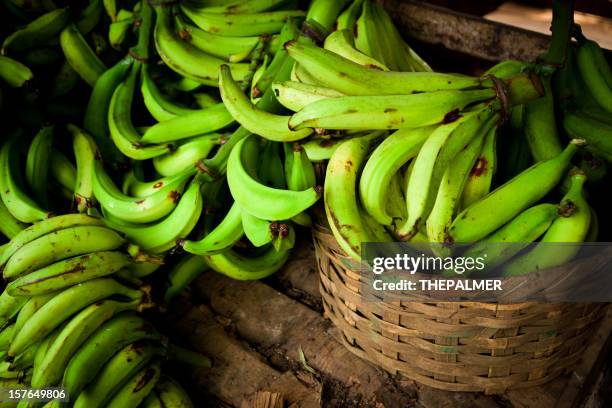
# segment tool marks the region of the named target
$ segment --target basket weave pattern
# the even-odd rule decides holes
[[[312,230],[320,277],[320,289],[326,314],[341,332],[345,346],[355,354],[383,368],[393,374],[400,374],[415,381],[435,388],[452,391],[480,391],[489,394],[503,393],[506,389],[534,386],[550,381],[561,373],[569,371],[580,358],[590,336],[605,311],[606,303],[526,303],[500,304],[476,302],[438,302],[433,299],[429,302],[363,302],[360,293],[360,272],[347,266],[346,256],[326,227],[318,225]]]

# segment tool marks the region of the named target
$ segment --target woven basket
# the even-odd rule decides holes
[[[442,302],[432,298],[416,302],[394,301],[363,301],[360,292],[360,270],[350,268],[351,262],[326,226],[318,224],[313,227],[314,244],[320,276],[320,289],[326,314],[343,334],[343,342],[350,351],[394,374],[398,373],[412,380],[435,388],[452,391],[474,391],[497,394],[509,389],[533,386],[545,383],[570,370],[580,358],[590,336],[605,311],[606,303],[519,303],[503,304],[476,302]]]

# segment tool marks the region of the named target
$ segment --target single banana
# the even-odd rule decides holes
[[[98,251],[110,251],[122,246],[126,242],[119,234],[114,231],[102,226],[86,225],[88,226],[75,226],[54,231],[35,239],[20,247],[8,260],[3,271],[4,278],[11,280],[22,275],[32,272],[51,264],[72,257]]]
[[[168,274],[168,281],[164,296],[164,301],[167,305],[174,298],[184,291],[185,288],[195,279],[208,269],[208,267],[203,257],[195,255],[187,255],[182,258],[170,271]]]
[[[353,44],[355,39],[351,30],[346,29],[344,30],[338,30],[333,32],[325,39],[324,48],[360,65],[377,68],[383,71],[389,71],[389,68],[382,63],[366,54],[356,49]]]
[[[465,252],[464,256],[469,257],[479,256],[486,252],[486,256],[482,262],[486,265],[485,274],[505,263],[525,249],[533,242],[544,234],[558,216],[557,211],[557,206],[549,203],[544,203],[529,208],[520,213],[505,225],[489,236],[484,239],[479,241]],[[446,276],[456,276],[454,271],[446,271]],[[511,261],[509,265],[511,265],[516,261]]]
[[[302,42],[293,41],[284,45],[292,59],[293,58],[312,75],[325,86],[336,90],[348,95],[404,95],[419,92],[427,92],[445,90],[458,90],[483,86],[482,80],[478,78],[456,74],[447,74],[428,72],[386,72],[379,69],[366,67],[351,61],[333,52]]]
[[[156,360],[144,368],[122,386],[109,402],[106,406],[110,408],[138,407],[153,389],[159,379],[161,372],[160,361]]]
[[[93,87],[97,79],[107,70],[103,63],[98,57],[85,40],[75,24],[70,24],[63,29],[60,35],[60,44],[68,62],[84,81]]]
[[[353,30],[355,26],[357,20],[362,10],[362,5],[364,0],[353,0],[349,6],[339,15],[336,22],[338,31],[343,30]]]
[[[245,211],[242,211],[242,227],[244,231],[244,234],[254,247],[261,247],[272,242],[279,233],[279,223],[275,221],[270,221],[261,219],[254,216]]]
[[[612,113],[612,71],[609,66],[601,49],[596,42],[582,38],[582,42],[577,49],[576,58],[577,64],[583,79],[592,96],[602,108],[608,112]]]
[[[7,350],[14,335],[14,331],[15,323],[12,323],[5,327],[0,331],[0,350],[4,351]]]
[[[161,341],[161,336],[153,326],[141,317],[131,312],[124,312],[117,315],[99,327],[97,331],[91,335],[72,357],[67,366],[61,383],[69,395],[76,397],[89,384],[94,380],[104,365],[118,352],[126,346],[137,341],[149,340],[154,341]]]
[[[153,164],[155,169],[160,175],[168,177],[176,176],[190,168],[194,169],[198,166],[198,162],[207,158],[210,152],[217,146],[223,143],[224,139],[222,135],[215,133],[199,136],[188,140],[181,144],[173,151],[167,154],[153,158]]]
[[[215,57],[234,63],[242,62],[251,54],[261,39],[259,36],[240,37],[220,35],[210,31],[206,31],[189,23],[181,14],[177,14],[175,19],[178,36],[202,51]]]
[[[210,268],[233,279],[240,280],[257,280],[262,279],[271,275],[280,269],[285,263],[289,257],[290,251],[277,251],[273,246],[269,246],[264,252],[252,257],[240,254],[236,252],[231,248],[217,254],[205,255],[204,258]]]
[[[121,50],[122,46],[127,38],[130,31],[133,27],[137,17],[133,12],[121,8],[117,14],[115,19],[108,27],[108,37],[109,43],[113,49]]]
[[[555,109],[550,76],[542,76],[541,78],[545,93],[543,97],[531,102],[524,107],[523,120],[523,127],[533,158],[537,161],[547,160],[557,156],[563,150],[558,133],[556,124]]]
[[[127,174],[123,184],[123,193],[135,197],[143,198],[154,194],[167,185],[174,183],[178,179],[186,176],[182,172],[175,175],[167,176],[153,181],[147,182],[141,181],[137,179],[133,172]],[[194,167],[191,173],[195,174],[196,170]]]
[[[59,186],[70,193],[70,198],[73,199],[72,195],[75,188],[76,173],[76,169],[73,163],[62,153],[56,149],[52,149],[50,160],[50,172],[52,177]]]
[[[246,129],[267,139],[275,141],[283,141],[288,142],[302,139],[306,137],[311,133],[311,129],[306,129],[299,131],[294,131],[290,130],[288,125],[289,117],[285,116],[276,115],[260,109],[251,103],[249,99],[243,92],[233,78],[228,65],[222,65],[220,69],[219,80],[219,85],[221,96],[226,107],[229,112],[234,118],[238,122]]]
[[[230,190],[237,203],[246,211],[259,218],[270,220],[285,220],[294,217],[314,204],[320,198],[320,188],[315,186],[301,191],[292,191],[272,188],[264,185],[255,179],[253,174],[246,169],[244,163],[248,156],[250,161],[258,155],[255,137],[248,137],[238,143],[229,156],[227,171],[227,177]]]
[[[122,388],[130,383],[133,377],[149,364],[149,362],[157,356],[165,354],[163,348],[153,343],[143,342],[135,342],[123,348],[108,361],[100,370],[93,381],[79,394],[74,403],[74,408],[96,408],[108,406],[107,403],[117,397],[117,393],[120,393]],[[139,384],[138,388],[142,388],[143,384]],[[123,407],[132,405],[122,405]]]
[[[580,249],[577,244],[585,241],[588,235],[592,219],[591,209],[584,197],[584,185],[586,181],[585,173],[576,170],[571,176],[570,188],[561,201],[559,208],[559,217],[555,219],[538,244],[526,254],[514,260],[504,268],[504,276],[524,275],[539,270],[562,265],[570,261],[576,256]],[[561,243],[556,245],[553,243]]]
[[[566,170],[581,141],[577,140],[572,140],[560,155],[550,160],[539,162],[532,166],[464,210],[458,214],[449,229],[446,241],[450,243],[468,243],[480,240],[494,231],[509,221],[519,213],[539,200],[558,184]]]
[[[324,202],[327,219],[334,235],[340,246],[350,257],[356,260],[361,259],[361,246],[363,242],[375,242],[373,234],[365,223],[361,215],[356,194],[357,186],[357,176],[368,152],[370,141],[367,137],[362,137],[346,140],[336,149],[328,163],[325,180],[324,191]]]
[[[15,340],[21,331],[35,314],[39,310],[55,296],[55,294],[48,294],[39,296],[28,298],[27,302],[21,307],[16,319],[13,331],[13,337],[9,346],[9,351]],[[26,345],[20,352],[15,354],[16,356],[28,347]],[[31,343],[37,342],[35,341]]]
[[[129,56],[124,58],[103,73],[96,82],[93,88],[84,114],[83,125],[84,129],[91,134],[94,138],[103,158],[109,161],[114,165],[121,162],[123,158],[109,136],[108,114],[111,99],[116,89],[125,77],[133,63],[133,58]]]
[[[108,114],[108,123],[111,137],[117,148],[125,155],[136,160],[144,160],[153,158],[169,152],[171,146],[167,144],[153,145],[146,145],[141,142],[141,136],[132,123],[131,115],[133,98],[140,67],[138,63],[134,63],[124,82],[117,87],[111,99]]]
[[[96,252],[72,258],[55,263],[19,278],[10,283],[6,289],[13,296],[35,296],[50,293],[87,281],[97,278],[101,278],[115,273],[127,267],[132,263],[132,259],[127,255],[118,251],[108,251],[104,252]]]
[[[397,70],[393,59],[388,60],[389,53],[385,52],[387,48],[386,39],[380,38],[380,29],[382,28],[375,20],[375,11],[371,0],[365,0],[362,5],[362,12],[356,23],[354,31],[355,33],[355,47],[361,52],[389,67],[393,70]]]
[[[147,109],[151,115],[156,121],[161,122],[175,118],[178,116],[189,114],[194,112],[195,110],[174,101],[169,97],[163,94],[151,76],[150,69],[147,65],[142,65],[141,76],[141,91],[144,103]]]
[[[0,56],[0,78],[6,82],[9,86],[17,88],[24,86],[27,82],[32,80],[34,76],[29,67],[14,59],[4,56]]]
[[[289,19],[299,19],[305,17],[305,12],[298,10],[285,10],[268,12],[244,14],[218,14],[205,12],[205,9],[196,9],[191,7],[187,4],[181,4],[181,9],[186,16],[194,22],[197,26],[203,30],[226,36],[235,36],[240,37],[257,36],[265,34],[273,34],[279,32],[284,24]]]
[[[25,223],[30,223],[48,218],[51,214],[43,209],[27,195],[19,184],[21,170],[17,168],[17,164],[18,156],[17,147],[14,140],[5,141],[0,150],[0,197],[8,210],[18,221]]]
[[[290,81],[286,81],[281,83],[273,83],[272,86],[276,99],[285,107],[295,112],[296,112],[302,109],[306,106],[321,99],[333,98],[343,96],[343,94],[334,90],[300,82]]]
[[[23,230],[15,236],[8,244],[8,246],[0,257],[0,266],[5,267],[6,262],[20,249],[31,242],[46,235],[60,230],[77,226],[102,226],[103,222],[97,218],[82,214],[68,214],[47,219],[37,223]]]
[[[177,239],[186,237],[194,228],[201,214],[203,206],[203,200],[200,191],[201,183],[194,179],[179,201],[175,209],[165,218],[157,223],[145,225],[125,224],[107,220],[107,224],[114,229],[123,233],[134,243],[138,245],[144,250],[153,253],[160,253],[168,250],[175,246]]]
[[[278,189],[283,189],[287,187],[285,177],[285,169],[280,154],[281,143],[270,141],[265,141],[260,156],[260,162],[259,166],[253,165],[252,168],[257,169],[251,173],[256,175],[258,181],[267,186]],[[300,190],[308,188],[308,187],[298,189]],[[248,170],[252,170],[250,166]]]
[[[169,377],[162,375],[155,388],[155,393],[161,402],[161,406],[177,408],[193,408],[193,404],[190,399],[186,391],[180,385],[178,382]]]
[[[4,328],[19,313],[21,309],[24,305],[29,299],[24,297],[14,297],[10,295],[4,290],[0,296],[0,327]]]
[[[284,170],[287,186],[290,190],[297,191],[303,190],[315,185],[316,185],[316,177],[314,167],[303,148],[298,144],[294,144],[291,146],[285,143],[285,161]]]
[[[73,149],[77,165],[76,168],[77,172],[76,176],[74,194],[74,202],[78,212],[83,213],[93,206],[93,167],[96,161],[99,157],[99,153],[95,142],[91,136],[81,129],[71,124],[66,127],[72,136]]]
[[[28,224],[23,223],[17,220],[8,210],[0,198],[0,233],[10,239],[17,235],[21,231],[26,228]],[[2,255],[0,253],[0,258]]]
[[[2,45],[2,54],[25,51],[41,44],[58,35],[63,28],[65,27],[69,20],[69,11],[65,8],[59,8],[42,15],[29,23],[24,27],[14,32],[5,39]]]
[[[208,13],[227,14],[250,14],[257,13],[277,8],[283,5],[288,1],[284,0],[232,0],[234,1],[223,2],[217,5],[203,5],[201,10]],[[198,4],[199,7],[202,4]]]
[[[244,234],[242,219],[242,210],[239,204],[235,203],[230,207],[228,212],[220,223],[202,239],[198,241],[181,240],[177,243],[187,252],[198,255],[203,255],[217,253],[232,247]]]
[[[106,213],[125,222],[143,224],[160,220],[169,214],[175,209],[187,182],[194,172],[191,168],[182,172],[169,183],[162,187],[156,192],[146,197],[134,197],[123,194],[104,170],[101,163],[97,161],[93,175],[93,193]]]
[[[463,91],[453,90],[429,92],[405,95],[357,96],[345,96],[317,101],[312,103],[293,115],[289,121],[289,128],[296,130],[311,128],[340,129],[358,130],[363,129],[392,129],[413,128],[451,122],[461,116],[460,111],[470,104],[490,99],[495,96],[493,90],[488,89]]]
[[[113,296],[123,296],[135,301],[143,298],[140,290],[131,289],[109,278],[100,278],[87,281],[64,290],[56,294],[30,317],[17,332],[8,352],[9,357],[20,354],[30,345],[43,338],[60,325],[73,314],[98,301]]]
[[[140,305],[140,300],[125,302],[106,299],[87,306],[73,317],[59,333],[50,345],[44,357],[39,365],[35,366],[31,383],[32,387],[37,388],[50,387],[59,385],[68,362],[81,346],[99,327],[118,313],[129,310],[134,310]]]
[[[497,156],[496,143],[498,131],[497,127],[492,127],[485,137],[483,142],[481,151],[469,173],[462,192],[459,208],[461,210],[466,208],[486,195],[490,192],[493,177],[496,170]]]
[[[567,133],[572,137],[586,139],[587,146],[606,159],[607,161],[612,162],[612,124],[608,124],[582,112],[566,112],[563,118],[563,126]]]
[[[361,202],[365,210],[379,223],[383,225],[391,225],[393,221],[392,217],[387,213],[387,193],[392,179],[398,171],[402,167],[418,154],[425,141],[435,129],[431,126],[412,129],[406,129],[398,130],[382,141],[374,150],[366,162],[359,183],[359,191]]]
[[[183,39],[175,33],[172,24],[172,17],[171,10],[165,7],[156,6],[157,20],[155,25],[154,36],[155,45],[159,55],[166,65],[173,70],[183,76],[198,83],[217,87],[218,79],[219,67],[227,62],[222,59],[210,55],[202,51]],[[244,81],[249,74],[249,64],[243,63],[232,63],[230,66],[232,70],[232,75],[240,81]]]

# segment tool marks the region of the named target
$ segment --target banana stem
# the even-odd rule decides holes
[[[137,60],[144,63],[148,62],[150,55],[150,42],[153,25],[154,12],[152,7],[147,0],[141,1],[140,22],[138,30],[138,38],[136,46],[131,49],[130,53]]]
[[[569,44],[574,24],[573,14],[574,8],[574,0],[553,0],[553,16],[551,28],[552,34],[551,42],[548,51],[540,58],[544,63],[555,66],[562,66],[566,60],[568,44]]]

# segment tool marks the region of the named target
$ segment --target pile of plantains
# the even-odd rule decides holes
[[[473,252],[490,242],[596,242],[599,223],[587,188],[608,185],[607,162],[612,161],[612,72],[599,45],[583,36],[572,17],[571,1],[556,1],[551,49],[536,62],[502,61],[480,76],[435,72],[404,40],[381,5],[371,0],[314,0],[305,11],[293,0],[90,0],[86,3],[64,0],[2,1],[0,74],[2,95],[0,113],[6,128],[0,138],[0,232],[8,239],[0,247],[0,267],[6,284],[0,297],[0,375],[2,387],[62,387],[77,407],[192,407],[186,392],[162,371],[164,360],[175,359],[205,366],[209,360],[169,343],[139,312],[168,303],[207,268],[240,280],[262,279],[282,268],[300,234],[317,221],[308,209],[321,200],[334,237],[349,257],[360,260],[362,242],[427,241],[438,255],[451,255],[454,243],[473,244]],[[508,276],[567,263],[577,251],[548,252],[536,246],[532,251],[505,250],[489,258],[490,265],[503,264]],[[316,179],[315,163],[326,164],[325,179]],[[151,286],[164,281],[161,299],[155,299]]]

